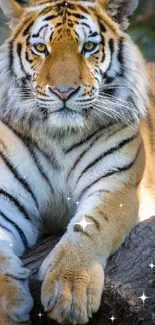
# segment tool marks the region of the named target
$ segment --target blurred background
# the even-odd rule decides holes
[[[131,20],[131,22],[130,27],[128,31],[130,35],[131,35],[133,39],[141,49],[145,57],[149,60],[155,60],[155,0],[139,0],[139,6],[134,16]],[[9,30],[7,27],[5,19],[2,13],[0,11],[0,44],[2,44],[9,34]]]

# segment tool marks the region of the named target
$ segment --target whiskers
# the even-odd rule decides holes
[[[94,104],[93,105],[93,113],[99,120],[104,118],[105,117],[109,120],[120,122],[124,124],[134,124],[139,121],[138,111],[136,107],[132,101],[130,100],[129,96],[124,98],[119,98],[113,95],[101,93],[99,91],[99,94]]]

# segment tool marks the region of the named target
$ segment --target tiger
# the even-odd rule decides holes
[[[0,311],[1,325],[7,324],[8,320],[13,324],[28,321],[33,302],[29,287],[29,279],[30,271],[23,266],[21,258],[26,250],[36,244],[39,238],[46,235],[62,233],[62,237],[44,261],[37,276],[42,283],[41,300],[44,309],[50,318],[60,323],[85,324],[99,308],[104,287],[104,271],[108,258],[122,243],[137,222],[152,215],[155,211],[154,188],[154,110],[155,96],[153,82],[155,73],[154,65],[147,64],[140,51],[126,31],[129,24],[129,19],[137,7],[139,0],[35,0],[22,4],[13,0],[0,0],[0,6],[8,20],[11,31],[11,35],[0,48]]]

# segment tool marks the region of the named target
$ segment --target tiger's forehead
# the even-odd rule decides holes
[[[93,16],[85,11],[84,10],[83,14],[81,9],[80,13],[77,7],[68,7],[74,9],[68,11],[67,8],[69,8],[64,4],[67,2],[58,2],[63,6],[61,11],[61,7],[56,4],[54,8],[49,6],[50,5],[46,6],[46,10],[42,10],[39,16],[35,20],[31,30],[31,41],[35,40],[36,38],[43,39],[48,42],[50,38],[52,41],[53,35],[56,31],[57,37],[61,37],[62,33],[66,32],[71,35],[76,39],[77,38],[81,41],[85,41],[88,37],[92,37],[96,41],[100,42],[99,31],[99,27],[97,22]],[[57,5],[58,7],[59,11],[57,11]]]
[[[28,8],[27,9],[28,12],[36,12],[52,6],[52,7],[59,6],[68,7],[80,5],[83,5],[88,8],[90,7],[91,8],[96,6],[96,1],[94,0],[87,0],[83,2],[84,1],[78,0],[57,0],[50,2],[52,1],[43,0],[39,0],[34,2],[36,3]]]

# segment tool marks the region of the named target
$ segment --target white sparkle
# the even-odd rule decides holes
[[[145,302],[145,300],[149,298],[149,297],[146,296],[144,292],[143,291],[143,295],[139,297],[137,297],[143,301],[143,305]]]
[[[122,203],[118,206],[121,208],[123,208],[124,205]]]
[[[68,4],[69,3],[65,2],[65,6],[68,6]]]
[[[152,262],[150,265],[148,265],[152,270],[155,266]]]
[[[39,318],[42,318],[43,314],[40,312],[38,315]]]
[[[79,205],[79,201],[78,202],[77,200],[76,205]]]
[[[14,245],[11,243],[8,245],[11,247]]]
[[[116,320],[117,319],[113,316],[110,318],[109,318],[113,323],[115,319]]]
[[[72,199],[69,197],[66,199],[69,201]]]
[[[80,225],[82,227],[83,231],[84,231],[87,226],[92,224],[92,222],[87,222],[85,218],[85,217],[84,215],[81,221],[82,222],[76,223],[76,225]]]

